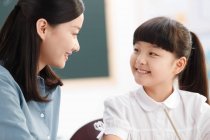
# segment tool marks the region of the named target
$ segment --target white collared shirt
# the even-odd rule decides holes
[[[210,106],[204,102],[207,99],[199,94],[175,89],[173,93],[163,102],[157,102],[147,95],[142,86],[139,89],[128,94],[115,97],[107,99],[104,104],[105,105],[104,118],[104,134],[111,134],[115,135],[119,137],[123,140],[179,140],[177,135],[168,118],[164,109],[167,109],[168,114],[171,120],[182,140],[210,140]]]

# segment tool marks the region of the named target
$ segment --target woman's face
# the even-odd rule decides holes
[[[73,20],[69,22],[59,24],[55,26],[52,26],[48,25],[44,31],[45,33],[44,37],[42,37],[42,41],[40,49],[39,66],[39,71],[47,65],[48,65],[60,68],[64,68],[66,62],[71,54],[75,51],[79,51],[80,48],[77,36],[82,26],[84,18],[83,14],[80,15],[80,16]]]

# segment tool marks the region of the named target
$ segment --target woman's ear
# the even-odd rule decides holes
[[[42,40],[44,40],[46,35],[46,30],[48,26],[48,22],[43,18],[39,19],[38,19],[36,23],[36,29],[38,34]]]
[[[186,57],[182,57],[180,58],[176,61],[176,65],[175,74],[179,74],[182,70],[183,71],[187,63],[187,61]]]

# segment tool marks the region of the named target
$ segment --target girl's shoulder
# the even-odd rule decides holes
[[[130,106],[131,102],[136,102],[135,97],[135,93],[138,91],[136,90],[132,90],[134,91],[130,91],[126,93],[118,95],[107,97],[109,98],[106,98],[104,102],[105,106],[109,104],[112,104],[114,106],[122,108],[122,107],[126,107]]]
[[[185,103],[192,104],[193,102],[194,105],[199,104],[205,103],[207,99],[206,97],[198,93],[188,91],[180,90],[179,91],[180,95],[183,102]]]
[[[202,95],[198,93],[186,91],[179,90],[181,91],[179,91],[182,102],[184,107],[187,114],[193,114],[191,115],[195,117],[194,118],[198,119],[199,118],[204,114],[206,114],[206,113],[210,115],[210,108],[209,104],[206,103],[207,98]]]

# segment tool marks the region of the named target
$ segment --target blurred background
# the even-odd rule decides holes
[[[182,23],[199,36],[204,47],[207,60],[208,74],[210,79],[210,20],[210,13],[207,12],[210,4],[210,0],[124,0],[84,0],[85,5],[86,7],[84,24],[79,36],[81,51],[73,55],[69,60],[64,70],[54,69],[63,78],[64,84],[62,88],[62,92],[59,129],[58,133],[59,139],[69,139],[74,133],[78,129],[83,125],[95,119],[102,118],[103,114],[103,102],[108,97],[126,93],[138,87],[134,81],[130,69],[129,61],[132,50],[133,31],[143,22],[155,16],[168,16],[177,20]],[[14,5],[16,1],[12,0],[0,0],[0,25],[2,25],[8,12],[9,12]]]

